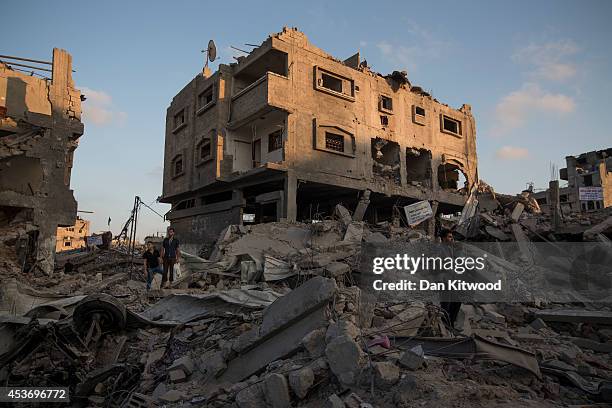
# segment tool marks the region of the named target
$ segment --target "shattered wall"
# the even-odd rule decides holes
[[[162,202],[171,203],[172,208],[167,217],[189,241],[206,240],[222,231],[221,223],[213,221],[232,219],[232,223],[243,223],[241,213],[259,214],[256,223],[266,218],[300,220],[317,209],[300,208],[299,196],[315,197],[306,205],[333,209],[336,203],[367,189],[378,197],[399,197],[414,201],[428,199],[458,207],[463,205],[467,189],[477,181],[475,121],[468,104],[457,110],[439,102],[421,88],[410,83],[406,73],[395,72],[385,76],[371,71],[357,54],[344,61],[338,60],[310,43],[305,35],[296,29],[285,28],[230,65],[221,64],[217,72],[199,74],[175,96],[167,110],[164,175]],[[262,203],[257,195],[277,193],[276,201]],[[208,197],[231,192],[224,200],[209,202]],[[237,207],[232,194],[242,195],[243,203]]]
[[[54,48],[51,66],[51,78],[41,78],[19,72],[11,68],[10,64],[0,63],[0,228],[7,234],[0,244],[3,248],[3,256],[14,256],[18,258],[20,270],[39,271],[48,274],[52,273],[56,246],[56,231],[58,226],[69,226],[75,223],[77,205],[70,186],[73,153],[83,132],[81,120],[81,92],[75,88],[72,76],[72,57],[64,50]],[[16,245],[24,240],[34,241],[24,246]]]
[[[577,156],[566,156],[566,168],[560,170],[560,179],[568,181],[568,204],[572,211],[586,211],[602,209],[612,206],[612,148],[604,150],[594,151],[583,153]],[[600,187],[602,191],[602,200],[580,200],[580,189],[586,187]]]

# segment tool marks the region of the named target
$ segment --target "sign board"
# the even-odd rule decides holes
[[[103,242],[102,235],[96,235],[94,236],[87,236],[86,239],[87,246],[90,247],[96,245],[103,245]]]
[[[243,222],[254,222],[255,220],[255,214],[248,214],[246,213],[242,215],[242,218]]]
[[[603,187],[579,187],[579,201],[603,201]]]
[[[405,206],[404,208],[408,223],[411,226],[417,225],[423,221],[428,219],[433,216],[433,212],[429,201],[421,201],[416,203]]]

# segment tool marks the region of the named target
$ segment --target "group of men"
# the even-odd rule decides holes
[[[146,243],[146,249],[143,255],[144,261],[144,271],[147,278],[147,290],[150,290],[154,277],[155,273],[162,274],[161,288],[170,288],[174,279],[174,273],[175,265],[180,264],[181,255],[179,247],[179,241],[175,236],[175,231],[173,227],[167,228],[167,237],[162,241],[161,252],[155,248],[151,242]]]

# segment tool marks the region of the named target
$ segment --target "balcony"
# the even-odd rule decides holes
[[[262,115],[275,109],[281,110],[287,112],[291,112],[289,80],[285,77],[268,71],[267,73],[232,97],[231,106],[231,118],[228,128],[237,128],[254,119]]]

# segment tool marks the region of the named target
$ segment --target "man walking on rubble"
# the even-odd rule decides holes
[[[161,286],[163,288],[167,288],[171,286],[174,276],[174,265],[180,263],[180,256],[179,241],[175,236],[175,231],[173,227],[169,227],[167,230],[167,236],[162,243],[162,250],[161,254],[163,262],[163,272]]]
[[[440,304],[441,308],[445,311],[445,319],[451,328],[454,328],[454,324],[457,318],[462,303],[458,301],[442,301]],[[440,238],[445,252],[449,252],[445,255],[455,258],[454,237],[453,232],[447,229],[443,229],[440,234]],[[442,295],[445,299],[443,300],[453,300],[458,296],[451,291],[445,291]]]
[[[151,289],[151,285],[154,278],[154,274],[157,273],[162,274],[163,272],[161,259],[160,252],[155,248],[151,242],[146,242],[146,249],[143,255],[144,260],[145,260],[144,264],[145,274],[147,280],[146,287],[147,291]]]

